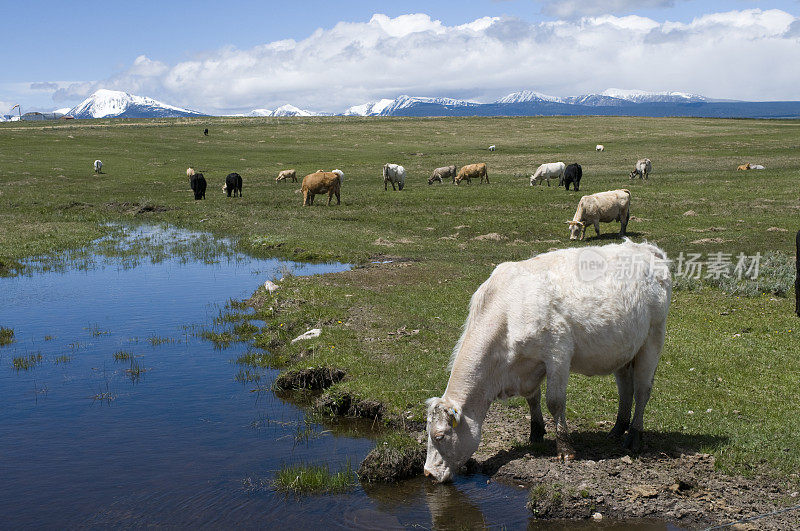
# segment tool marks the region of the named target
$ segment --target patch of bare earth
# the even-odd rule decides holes
[[[609,518],[641,518],[665,520],[681,527],[696,528],[742,521],[800,504],[800,496],[770,478],[759,476],[749,478],[726,475],[716,470],[714,456],[696,450],[701,444],[687,444],[686,448],[668,448],[657,433],[645,432],[643,452],[635,457],[625,454],[617,442],[607,437],[611,422],[598,422],[595,428],[573,431],[572,437],[577,456],[574,461],[562,462],[555,460],[555,442],[552,437],[553,427],[548,420],[546,442],[539,444],[522,444],[528,437],[530,420],[526,413],[494,404],[484,424],[483,439],[471,465],[497,481],[533,488],[529,508],[533,514],[546,518],[587,519],[596,513]],[[800,520],[800,508],[737,525],[734,529],[796,529]]]

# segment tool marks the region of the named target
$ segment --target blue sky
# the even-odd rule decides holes
[[[461,2],[306,1],[284,2],[207,1],[75,2],[33,0],[7,7],[0,42],[6,61],[0,72],[0,114],[8,104],[21,103],[24,109],[70,107],[99,87],[122,90],[209,112],[230,112],[291,103],[299,107],[335,111],[373,99],[403,94],[452,96],[488,100],[515,90],[530,89],[558,95],[598,92],[608,88],[690,91],[721,98],[752,99],[800,99],[798,74],[782,71],[777,79],[764,79],[774,64],[800,64],[800,0],[743,1],[645,0],[512,0]],[[335,77],[337,97],[322,94],[313,81],[318,76]],[[744,83],[725,71],[753,72]],[[474,81],[474,68],[486,73],[486,82]],[[452,82],[430,82],[444,71]],[[428,19],[411,18],[409,14],[420,14]]]

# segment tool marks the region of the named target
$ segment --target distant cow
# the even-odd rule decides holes
[[[208,128],[205,128],[204,131],[204,136],[208,136],[209,132]]]
[[[454,180],[454,184],[458,185],[461,181],[465,180],[471,184],[471,178],[479,178],[481,183],[485,181],[488,185],[489,183],[487,168],[485,163],[477,163],[464,166],[460,169]]]
[[[233,197],[237,197],[237,191],[240,198],[242,195],[242,177],[237,173],[231,173],[226,176],[225,183],[222,188],[223,193],[227,193],[227,197],[231,197],[232,192],[233,193]]]
[[[624,237],[630,214],[630,191],[626,189],[621,189],[582,196],[572,221],[567,221],[570,232],[570,240],[583,239],[588,225],[593,225],[598,236],[600,234],[599,222],[621,221],[620,235]]]
[[[388,163],[383,166],[382,174],[384,181],[385,191],[388,190],[388,184],[391,183],[393,187],[396,191],[395,184],[399,185],[399,190],[403,191],[406,175],[405,169],[402,165]]]
[[[530,186],[533,186],[537,183],[541,184],[542,181],[547,181],[548,186],[550,186],[549,181],[550,179],[557,178],[560,186],[563,182],[565,169],[566,169],[566,165],[562,162],[556,162],[552,163],[545,163],[539,166],[534,174],[530,178]]]
[[[638,175],[640,179],[644,179],[647,180],[650,172],[652,171],[652,167],[650,159],[645,158],[637,161],[634,170],[631,171],[629,178],[632,179],[637,175]]]
[[[765,166],[757,164],[752,164],[754,165],[750,165],[750,169],[753,170],[764,170],[765,168]]]
[[[489,151],[494,151],[496,150],[496,146],[494,145],[492,145],[488,147]]]
[[[286,180],[290,180],[293,182],[297,182],[296,172],[295,169],[288,169],[286,170],[282,170],[278,175],[275,180],[278,182]]]
[[[743,170],[744,171],[752,169],[750,163],[748,163],[744,165],[740,165],[737,167],[737,171]]]
[[[101,173],[102,167],[103,165],[101,161],[99,160],[95,160],[93,165],[95,173]]]
[[[581,178],[582,178],[582,168],[578,163],[574,163],[567,166],[564,173],[564,177],[563,181],[566,189],[568,190],[571,183],[574,185],[574,190],[578,192]]]
[[[454,181],[457,174],[457,168],[454,164],[449,166],[436,168],[433,172],[431,176],[428,180],[429,185],[435,182],[441,183],[448,178]]]
[[[596,145],[596,151],[599,152],[605,151],[604,150],[604,146],[600,144]]]
[[[190,185],[193,192],[195,200],[205,199],[205,193],[207,185],[206,181],[202,173],[194,173],[194,171],[190,177]]]
[[[301,191],[303,195],[303,206],[312,206],[315,194],[328,193],[328,200],[327,204],[330,205],[333,194],[337,199],[337,204],[340,204],[340,189],[341,183],[340,176],[333,172],[328,172],[318,171],[304,177],[301,187]]]

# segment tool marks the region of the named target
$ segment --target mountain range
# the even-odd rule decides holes
[[[382,99],[350,107],[341,113],[323,113],[306,110],[287,104],[274,110],[258,109],[234,116],[257,117],[291,117],[340,115],[349,116],[514,116],[583,115],[654,116],[678,116],[734,118],[800,118],[800,101],[772,102],[754,102],[714,100],[701,95],[677,91],[653,92],[612,88],[602,92],[566,97],[552,96],[530,90],[514,92],[489,103],[442,97],[415,97],[403,95],[393,99]],[[72,109],[59,109],[57,113],[79,118],[131,118],[207,116],[203,113],[174,106],[149,98],[112,90],[100,89]]]

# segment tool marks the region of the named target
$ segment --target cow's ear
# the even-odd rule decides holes
[[[461,419],[461,411],[456,407],[454,406],[447,409],[448,419],[450,424],[454,429],[458,425]]]

